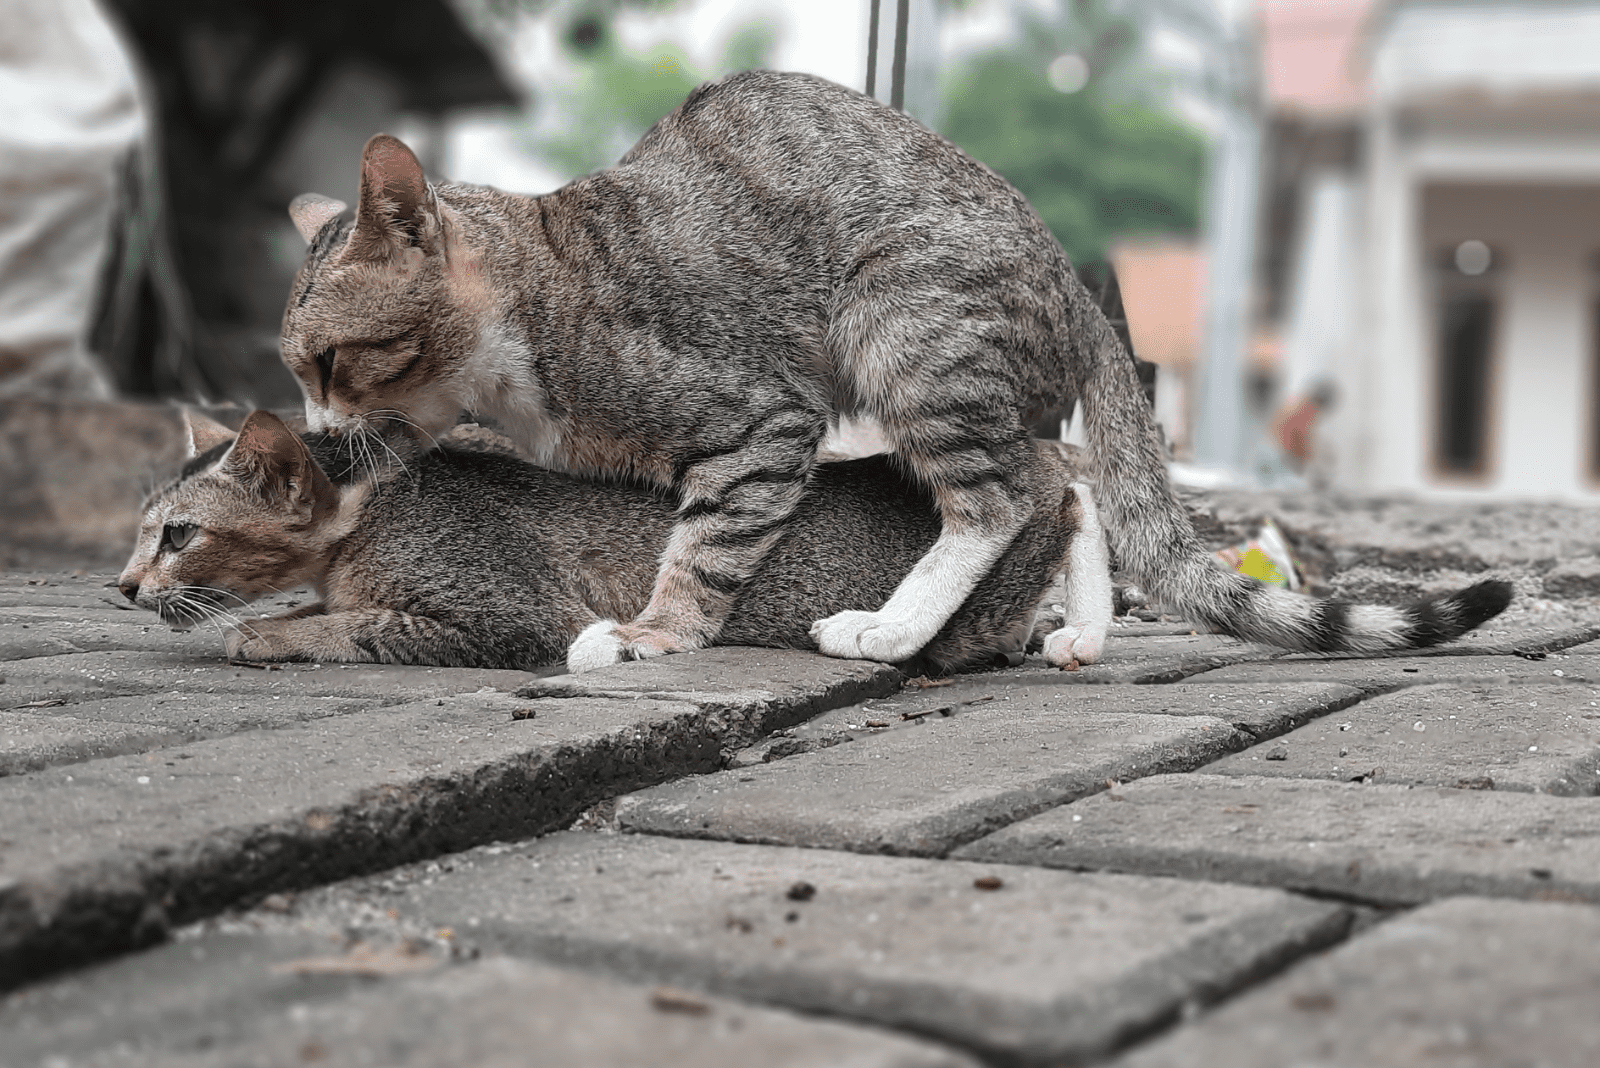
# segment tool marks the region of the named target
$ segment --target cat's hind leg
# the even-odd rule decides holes
[[[825,654],[893,662],[904,660],[928,644],[1011,543],[1040,502],[1054,499],[1018,411],[1038,400],[1031,368],[1055,362],[1057,345],[1040,325],[1051,318],[1030,291],[1038,266],[1015,248],[983,248],[987,224],[965,225],[963,216],[924,228],[882,233],[880,245],[865,254],[837,298],[828,333],[842,413],[873,418],[905,471],[933,495],[941,516],[941,536],[878,611],[842,613],[819,621],[811,633]]]
[[[932,548],[919,560],[881,609],[875,612],[844,612],[817,622],[811,632],[823,654],[895,662],[908,658],[931,641],[1010,545],[1031,514],[1037,499],[1033,486],[1041,463],[1014,412],[994,413],[994,422],[1013,424],[1009,442],[975,439],[938,450],[938,428],[931,434],[905,427],[899,419],[881,419],[900,432],[889,431],[898,456],[916,479],[931,487],[941,515],[942,532]]]
[[[1044,637],[1042,652],[1047,661],[1060,668],[1100,662],[1113,612],[1109,557],[1105,536],[1088,485],[1080,482],[1073,485],[1077,525],[1067,555],[1063,626]]]

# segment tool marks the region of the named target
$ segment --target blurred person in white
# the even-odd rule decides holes
[[[33,394],[87,398],[109,398],[113,389],[109,375],[85,345],[108,240],[119,164],[143,134],[143,122],[132,68],[121,43],[95,0],[0,0],[0,397]]]

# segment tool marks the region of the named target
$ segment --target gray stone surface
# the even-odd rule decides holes
[[[1137,1043],[1219,997],[1275,981],[1275,970],[1380,912],[1333,899],[1392,905],[1458,892],[1596,900],[1593,798],[1556,798],[1504,788],[1592,790],[1600,703],[1600,606],[1539,599],[1545,563],[1514,568],[1519,597],[1489,628],[1422,656],[1362,662],[1293,657],[1169,623],[1113,628],[1107,664],[1064,674],[1031,657],[1021,667],[929,685],[886,668],[782,651],[719,649],[576,677],[323,664],[257,671],[225,663],[215,630],[176,635],[123,603],[108,573],[0,575],[0,771],[0,898],[0,986],[24,984],[0,1004],[0,1063],[9,1068],[23,1035],[33,1063],[341,1063],[390,1054],[369,1044],[374,1031],[416,1063],[440,1062],[472,1041],[478,1063],[521,1063],[543,1048],[564,1064],[602,1057],[578,1042],[609,1024],[622,1047],[639,1034],[647,1055],[677,1047],[609,985],[545,991],[534,957],[690,990],[674,1023],[751,1019],[725,995],[858,1020],[832,1064],[887,1027],[966,1049],[994,1066],[1092,1061]],[[649,828],[679,835],[692,820],[793,830],[790,840],[860,849],[943,849],[1046,806],[1044,813],[967,847],[1023,849],[999,860],[915,859],[614,833],[662,799],[688,799]],[[1296,777],[1324,742],[1416,782],[1496,781],[1501,790],[1402,789]],[[1363,548],[1338,581],[1425,592],[1464,584],[1445,568],[1490,562],[1402,551],[1420,571],[1396,575]],[[1229,760],[1276,777],[1174,775],[1103,784],[1193,763],[1222,737],[1261,743]],[[783,1042],[730,1048],[739,1063],[784,1063]],[[1362,749],[1321,738],[1343,723],[1368,732]],[[1138,868],[1138,875],[1051,870],[1054,864]],[[685,1031],[684,1063],[717,1063]],[[166,944],[111,957],[190,921]],[[522,963],[473,964],[476,954],[505,952]],[[547,1034],[534,1028],[541,1004],[561,1023]],[[599,830],[525,841],[562,825]],[[293,591],[258,607],[271,613],[304,596]],[[619,804],[617,797],[675,779],[672,786]]]
[[[1550,596],[1568,598],[1600,596],[1600,558],[1591,555],[1577,559],[1567,560],[1547,572],[1543,579],[1543,591]]]
[[[1160,685],[1111,685],[1066,689],[1029,676],[1019,680],[1009,673],[962,678],[954,686],[904,690],[887,698],[825,713],[786,733],[795,740],[823,739],[837,734],[888,731],[915,727],[919,721],[984,712],[993,707],[1024,713],[1029,711],[1068,712],[1080,714],[1118,712],[1182,716],[1205,715],[1219,717],[1258,738],[1274,736],[1355,703],[1363,694],[1355,687],[1334,683],[1263,683],[1252,687],[1210,686],[1195,682]]]
[[[119,649],[160,652],[182,652],[198,656],[221,657],[224,652],[224,640],[217,629],[209,626],[176,633],[152,614],[144,611],[120,611],[104,603],[97,608],[45,607],[0,609],[0,659]]]
[[[283,730],[251,732],[137,756],[114,757],[0,781],[0,988],[71,963],[149,942],[168,926],[210,914],[232,902],[280,888],[310,885],[499,838],[526,837],[564,825],[597,800],[675,776],[718,767],[723,747],[748,741],[749,723],[730,713],[712,714],[685,702],[576,700],[529,702],[501,694],[483,694],[334,717]],[[534,718],[512,721],[513,709],[534,712]]]
[[[895,692],[903,678],[892,666],[864,661],[835,660],[796,650],[722,647],[621,664],[577,675],[559,674],[527,682],[517,691],[522,697],[654,699],[686,701],[708,708],[748,708],[759,705],[782,706],[785,717],[794,723],[822,711]]]
[[[1589,683],[1600,687],[1600,657],[1572,650],[1566,653],[1552,653],[1537,661],[1511,655],[1487,656],[1449,656],[1360,659],[1330,659],[1289,657],[1267,664],[1232,665],[1196,676],[1192,681],[1198,685],[1243,684],[1253,686],[1296,682],[1346,685],[1371,695],[1428,683],[1515,684]]]
[[[353,697],[394,703],[470,693],[486,688],[511,691],[529,681],[530,673],[514,671],[356,664],[291,664],[265,669],[231,664],[221,656],[124,651],[111,651],[43,657],[10,662],[4,669],[6,683],[0,686],[0,708],[18,708],[37,701],[61,701],[68,704],[109,697],[173,693],[236,694],[258,700],[299,696]]]
[[[100,699],[70,704],[46,702],[10,713],[29,716],[42,729],[49,729],[52,720],[69,719],[84,723],[131,724],[169,731],[190,741],[260,728],[278,728],[395,703],[391,697],[307,696],[294,693],[257,695],[237,691],[229,693],[187,693],[179,692]]]
[[[368,899],[423,930],[447,927],[480,950],[609,969],[640,981],[663,982],[913,1030],[1016,1063],[1051,1064],[1101,1055],[1177,1015],[1186,1003],[1204,1003],[1343,934],[1350,915],[1342,907],[1262,889],[1133,877],[648,837],[568,832],[491,855],[484,850],[456,862],[451,873],[411,869],[302,896],[296,908],[313,926],[324,912],[337,924],[352,905]],[[815,890],[797,901],[792,888],[803,881]],[[995,876],[1004,884],[986,891],[974,882]]]
[[[1237,732],[1222,720],[1205,716],[1180,717],[1123,712],[1081,712],[1067,694],[1050,706],[1033,690],[1028,701],[984,703],[957,717],[925,716],[914,729],[889,731],[774,762],[674,782],[619,800],[616,817],[624,829],[661,834],[906,855],[938,856],[993,829],[1047,808],[1105,788],[1106,782],[1195,767],[1243,743]]]
[[[0,778],[54,765],[77,762],[97,757],[144,751],[189,740],[185,734],[136,724],[87,720],[66,716],[51,716],[28,712],[0,711]]]
[[[1376,926],[1345,945],[1310,960],[1209,1015],[1116,1062],[1122,1068],[1281,1068],[1289,1064],[1331,1068],[1506,1068],[1512,1066],[1587,1068],[1600,1062],[1600,1014],[1595,1011],[1600,979],[1600,911],[1590,906],[1461,898],[1434,904]]]
[[[530,961],[499,958],[453,964],[431,953],[384,946],[368,954],[300,934],[202,936],[52,983],[0,1002],[0,1024],[7,1068],[50,1068],[55,1065],[202,1066],[333,1064],[520,1066],[559,1068],[750,1068],[976,1068],[976,1062],[952,1050],[858,1026],[817,1020],[675,988],[639,986]],[[363,959],[399,974],[360,975]]]
[[[1561,798],[1523,793],[1188,774],[1148,778],[1014,824],[953,853],[956,859],[1121,872],[1283,887],[1354,898],[1382,905],[1413,904],[1460,894],[1600,902],[1600,798]]]
[[[1082,667],[1073,671],[1061,671],[1038,657],[1029,658],[1023,668],[1006,673],[1008,677],[1022,681],[1032,679],[1055,685],[1067,683],[1092,684],[1119,683],[1146,684],[1175,682],[1196,674],[1231,664],[1274,659],[1285,654],[1282,648],[1243,642],[1225,635],[1205,633],[1122,635],[1114,627],[1109,634],[1103,663]]]
[[[1267,744],[1222,759],[1204,769],[1218,774],[1349,780],[1361,778],[1386,784],[1485,785],[1488,780],[1496,790],[1540,791],[1570,796],[1595,794],[1600,786],[1600,692],[1588,685],[1457,686],[1440,683],[1380,696],[1302,727]]]

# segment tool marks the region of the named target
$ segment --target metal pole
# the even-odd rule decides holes
[[[910,0],[897,0],[895,40],[892,71],[891,106],[897,109],[903,109],[904,103],[905,81]]]
[[[868,52],[865,91],[868,96],[875,96],[877,65],[877,58],[879,43],[879,27],[881,0],[871,0],[870,6]]]

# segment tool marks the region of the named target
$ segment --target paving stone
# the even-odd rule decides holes
[[[976,1068],[976,1062],[954,1050],[868,1028],[818,1020],[692,992],[627,984],[541,963],[503,958],[435,966],[421,974],[378,978],[349,973],[296,974],[296,964],[356,959],[325,940],[283,934],[192,938],[15,995],[0,1004],[0,1028],[6,1035],[6,1064],[12,1068],[43,1068],[55,1064],[122,1066],[291,1065],[309,1061],[348,1065],[525,1065],[555,1068],[632,1068],[647,1064],[671,1068],[747,1068],[752,1065],[800,1068]],[[385,949],[377,957],[426,967],[432,958]]]
[[[124,612],[105,606],[94,610],[75,607],[47,607],[0,609],[0,660],[37,656],[116,649],[161,652],[181,652],[199,656],[221,657],[225,646],[218,630],[210,626],[177,633],[148,612]]]
[[[1082,667],[1074,671],[1062,671],[1038,657],[1029,658],[1023,666],[1005,674],[1020,681],[1035,678],[1055,684],[1067,683],[1092,684],[1119,683],[1146,684],[1175,682],[1196,674],[1231,664],[1275,659],[1285,654],[1282,648],[1243,642],[1225,635],[1196,632],[1120,637],[1114,629],[1109,635],[1103,663]]]
[[[576,675],[561,674],[530,681],[517,692],[524,697],[650,698],[689,701],[704,707],[735,707],[779,703],[798,712],[803,705],[808,707],[807,715],[895,692],[903,677],[893,666],[865,661],[839,660],[804,651],[741,647],[717,647],[621,664]],[[807,717],[796,714],[795,723]]]
[[[1548,596],[1565,598],[1592,597],[1600,596],[1600,558],[1589,556],[1580,559],[1565,561],[1545,574],[1543,581],[1543,589]]]
[[[1560,798],[1524,793],[1188,774],[1147,778],[1020,822],[954,852],[959,859],[1087,870],[1104,870],[1281,887],[1349,897],[1382,905],[1413,904],[1457,894],[1600,902],[1600,798]]]
[[[839,736],[914,728],[923,720],[985,711],[991,702],[1010,709],[1071,710],[1081,713],[1127,712],[1181,716],[1214,715],[1259,738],[1276,735],[1358,702],[1362,691],[1344,684],[1315,683],[1261,684],[1249,687],[1211,686],[1188,682],[1154,686],[1116,684],[1066,689],[1028,679],[1019,682],[999,673],[960,679],[955,686],[906,690],[889,697],[822,714],[770,741],[754,756],[757,763],[775,745],[775,756],[817,748]]]
[[[1445,657],[1467,655],[1517,655],[1547,653],[1562,651],[1600,638],[1600,622],[1587,618],[1558,623],[1525,624],[1496,626],[1497,619],[1450,642],[1417,651],[1414,655],[1425,657]]]
[[[576,700],[530,702],[501,694],[479,694],[329,718],[284,730],[251,732],[137,756],[113,757],[0,781],[0,986],[147,942],[165,929],[272,890],[307,886],[486,841],[517,838],[564,826],[596,801],[684,774],[714,769],[725,747],[745,743],[761,713],[711,712],[683,702]],[[516,709],[534,717],[513,722]]]
[[[1179,717],[1125,712],[1082,713],[1064,693],[1052,705],[1038,700],[995,701],[953,718],[928,717],[916,728],[882,733],[771,763],[678,781],[618,801],[617,820],[624,829],[658,834],[934,857],[1006,823],[1105,788],[1105,782],[1192,768],[1244,743],[1225,721],[1206,716]]]
[[[0,776],[10,776],[55,765],[78,762],[92,758],[138,752],[165,745],[178,744],[190,740],[192,736],[137,724],[88,720],[65,716],[51,716],[28,712],[0,711]]]
[[[453,870],[416,878],[364,879],[302,896],[296,908],[312,914],[363,897],[426,929],[447,926],[475,949],[608,969],[618,974],[910,1029],[1015,1064],[1053,1064],[1100,1055],[1175,1017],[1185,1004],[1205,1003],[1343,934],[1350,916],[1344,907],[1257,888],[640,836],[565,832],[491,856],[480,850]]]
[[[403,701],[470,693],[485,688],[511,691],[527,682],[533,675],[520,671],[355,664],[288,664],[268,670],[234,665],[219,656],[145,652],[115,651],[33,658],[4,665],[6,683],[0,686],[0,708],[19,708],[38,701],[59,701],[69,704],[98,699],[156,693],[239,694],[260,699],[327,696]]]
[[[1371,694],[1429,683],[1451,682],[1472,684],[1589,683],[1600,687],[1600,656],[1581,655],[1576,651],[1550,654],[1537,661],[1513,656],[1473,656],[1346,659],[1288,657],[1271,662],[1231,665],[1196,676],[1193,682],[1203,685],[1284,683],[1289,681],[1331,683],[1351,686]]]
[[[1418,687],[1376,697],[1340,713],[1309,724],[1271,742],[1222,759],[1204,770],[1219,774],[1343,780],[1366,779],[1383,783],[1449,786],[1490,784],[1497,790],[1536,791],[1577,797],[1600,792],[1600,693],[1588,685],[1455,686],[1442,684]]]
[[[286,727],[317,719],[400,703],[392,698],[283,695],[236,692],[217,694],[164,693],[102,699],[18,710],[36,718],[39,729],[50,729],[50,720],[63,717],[89,724],[122,724],[166,731],[190,740],[218,737],[247,730]]]
[[[112,582],[108,587],[105,579],[91,583],[75,580],[66,585],[55,583],[53,579],[49,585],[31,586],[21,582],[0,584],[0,608],[28,608],[53,607],[85,611],[100,610],[124,610],[131,614],[139,611],[125,601]]]
[[[1287,1064],[1337,1068],[1505,1068],[1511,1066],[1586,1068],[1600,1062],[1600,1021],[1594,992],[1600,987],[1600,911],[1590,906],[1458,898],[1430,905],[1381,924],[1333,951],[1304,962],[1281,977],[1116,1062],[1119,1068],[1281,1068]]]

